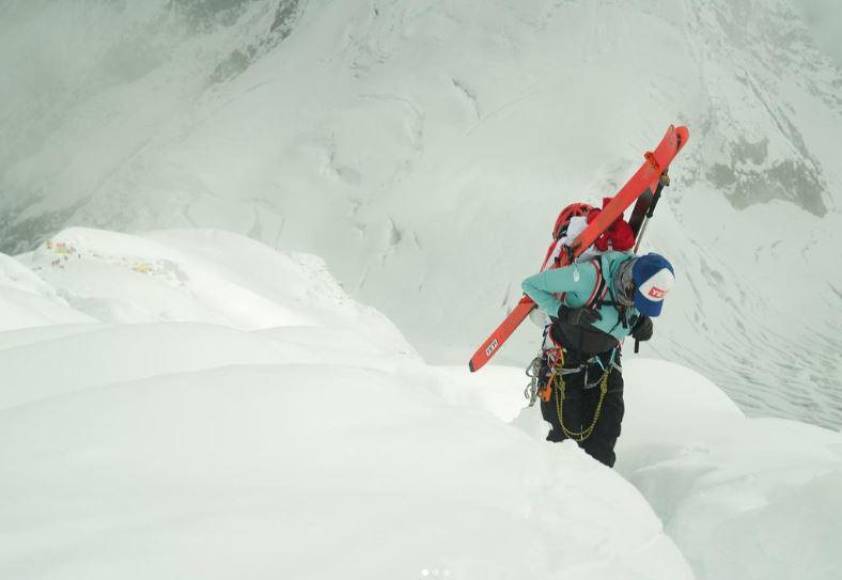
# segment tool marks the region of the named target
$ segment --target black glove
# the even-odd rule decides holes
[[[651,318],[647,316],[640,316],[632,328],[631,335],[634,339],[641,342],[650,340],[653,333],[653,324]]]
[[[570,308],[563,305],[558,308],[558,319],[575,326],[587,326],[601,319],[601,314],[596,310],[588,308]]]

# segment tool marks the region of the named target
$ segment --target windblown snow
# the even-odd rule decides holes
[[[315,256],[282,252],[244,237],[212,230],[162,231],[138,236],[76,228],[60,232],[30,253],[0,260],[0,370],[0,578],[30,579],[267,578],[583,578],[832,578],[835,570],[842,473],[842,435],[790,421],[749,419],[711,382],[677,364],[626,357],[627,413],[617,472],[601,466],[572,445],[544,443],[536,409],[521,410],[522,371],[500,365],[470,376],[463,368],[428,366],[385,316],[350,299]]]

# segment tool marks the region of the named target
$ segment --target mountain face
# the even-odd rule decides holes
[[[461,2],[352,0],[112,3],[35,1],[5,3],[0,32],[0,128],[0,240],[4,252],[26,251],[64,225],[85,225],[132,231],[163,227],[218,227],[247,234],[277,247],[320,253],[349,292],[386,312],[430,360],[462,363],[517,299],[521,279],[537,270],[558,209],[575,200],[597,203],[625,180],[671,122],[690,126],[691,142],[672,167],[673,182],[645,239],[644,250],[661,251],[675,263],[679,282],[645,352],[703,369],[749,412],[794,417],[825,425],[842,426],[840,339],[842,284],[839,262],[841,177],[837,151],[842,132],[842,71],[815,44],[798,6],[783,0],[712,1],[707,3],[474,0]],[[498,357],[524,366],[538,347],[537,329],[524,327]]]

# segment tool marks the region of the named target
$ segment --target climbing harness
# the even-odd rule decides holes
[[[533,359],[525,373],[532,379],[524,392],[524,396],[529,400],[529,407],[533,406],[539,397],[543,402],[550,402],[554,388],[556,392],[556,411],[559,424],[566,437],[577,442],[581,442],[589,438],[593,432],[600,418],[605,399],[607,395],[610,372],[615,369],[621,372],[621,366],[615,362],[617,349],[612,349],[607,366],[603,363],[600,357],[596,356],[575,367],[564,367],[564,349],[554,349],[555,360],[549,377],[545,385],[541,386],[540,383],[543,360],[540,356]],[[563,416],[563,406],[566,396],[567,384],[565,380],[565,376],[584,372],[583,383],[583,389],[599,388],[600,393],[593,417],[588,427],[578,430],[571,429],[565,424]],[[602,369],[601,376],[591,383],[588,375],[590,366],[596,362]]]
[[[555,388],[557,389],[556,404],[556,410],[560,426],[565,436],[577,442],[581,442],[589,438],[593,431],[599,419],[604,401],[607,392],[608,372],[605,372],[600,384],[600,397],[597,404],[592,421],[588,427],[579,431],[575,431],[571,429],[564,423],[563,414],[563,405],[566,395],[566,383],[563,376],[553,375],[552,379],[555,379]]]

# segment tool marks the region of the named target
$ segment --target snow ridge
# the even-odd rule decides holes
[[[429,368],[411,352],[393,326],[343,295],[316,258],[279,253],[250,240],[222,232],[161,232],[142,237],[73,228],[22,259],[98,322],[0,332],[0,493],[16,500],[0,505],[0,576],[22,579],[51,578],[249,577],[378,578],[444,576],[479,579],[561,575],[567,578],[692,578],[692,573],[647,504],[631,485],[572,448],[559,453],[460,399],[469,390],[486,391],[485,407],[500,406],[505,385],[507,413],[517,412],[518,389],[510,389],[513,372],[493,374],[478,383],[463,370]],[[578,534],[559,546],[554,531],[572,524]],[[607,520],[610,512],[623,516],[611,527],[587,523]],[[6,301],[7,289],[0,286],[0,302]]]
[[[576,579],[833,578],[836,570],[842,435],[796,422],[747,419],[725,394],[700,375],[672,363],[635,359],[624,361],[628,409],[615,472],[592,460],[573,444],[551,445],[542,440],[546,430],[535,409],[522,410],[522,370],[494,365],[478,376],[463,368],[427,366],[385,316],[350,299],[314,256],[281,252],[238,235],[208,230],[161,231],[139,236],[77,228],[62,232],[19,260],[1,255],[0,310],[20,303],[20,293],[33,296],[25,317],[4,319],[0,342],[0,496],[15,500],[0,504],[0,576],[21,579],[193,577],[426,578],[502,579],[531,577]]]

